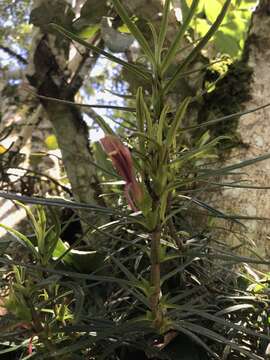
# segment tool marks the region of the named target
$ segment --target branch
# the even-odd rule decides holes
[[[29,64],[28,63],[25,58],[21,56],[22,55],[16,53],[16,52],[9,48],[5,46],[1,45],[0,44],[0,49],[7,53],[8,54],[12,57],[16,59],[21,63],[25,65]]]
[[[90,50],[86,50],[83,55],[79,55],[80,59],[79,63],[78,63],[67,89],[66,88],[63,95],[67,98],[69,98],[75,95],[78,91],[82,85],[86,76],[90,73],[92,69],[95,65],[99,57],[99,54],[95,53],[93,54],[91,58],[90,57]],[[98,33],[91,42],[92,46],[93,45],[97,43],[100,42],[100,34]]]

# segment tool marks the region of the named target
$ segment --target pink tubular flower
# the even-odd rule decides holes
[[[109,156],[111,158],[113,165],[119,174],[121,176],[122,176],[126,183],[125,186],[125,195],[127,199],[128,203],[133,211],[137,211],[135,203],[139,203],[142,199],[142,190],[135,177],[133,164],[131,155],[128,147],[124,146],[120,140],[116,137],[112,135],[108,135],[100,140],[104,150]]]
[[[29,341],[28,348],[28,353],[30,356],[33,352],[33,337],[35,336],[32,336]]]

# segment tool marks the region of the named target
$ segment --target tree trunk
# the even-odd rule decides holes
[[[249,92],[250,100],[243,104],[245,110],[258,107],[269,102],[270,96],[270,67],[269,63],[270,55],[270,34],[268,30],[270,26],[270,5],[269,0],[262,1],[254,13],[246,45],[245,54],[244,59],[252,71],[252,78],[250,83]],[[239,121],[237,131],[240,135],[245,146],[235,148],[229,154],[224,165],[235,163],[265,154],[270,152],[270,134],[269,119],[270,109],[268,108],[242,117]],[[235,188],[223,190],[221,194],[215,194],[212,200],[216,207],[223,210],[228,214],[238,214],[250,217],[266,217],[270,219],[270,190],[262,189],[246,189]],[[222,233],[226,240],[230,240],[234,246],[240,243],[246,243],[252,251],[265,258],[269,258],[270,254],[269,240],[270,238],[270,221],[264,221],[246,220],[242,222],[248,227],[244,230],[242,227],[227,225],[227,230],[230,229],[235,233],[225,232]],[[240,177],[249,180],[254,185],[265,187],[270,186],[270,160],[264,160],[244,169],[247,174]],[[247,248],[243,246],[242,254],[247,255]],[[230,180],[234,181],[236,177],[231,177]]]
[[[68,28],[70,27],[74,15],[69,4],[63,0],[52,1],[40,0],[36,4],[31,14],[31,20],[34,25],[38,27],[34,40],[27,72],[27,77],[31,85],[35,87],[38,94],[43,96],[74,101],[74,97],[82,84],[84,71],[87,65],[88,69],[96,62],[96,56],[92,57],[91,64],[87,60],[88,56],[81,56],[81,62],[78,66],[80,70],[69,68],[69,53],[70,45],[68,41],[64,39],[62,35],[52,32],[48,26],[49,22],[56,22]],[[101,193],[93,164],[93,158],[90,149],[90,145],[88,137],[88,129],[79,110],[73,106],[42,99],[41,102],[54,129],[59,146],[62,154],[63,162],[68,178],[70,182],[74,199],[79,202],[104,205],[103,200],[97,196]],[[49,14],[42,18],[44,12],[48,8]],[[91,221],[91,215],[87,215],[85,220]],[[60,16],[64,10],[65,17]],[[63,18],[65,22],[63,25]]]

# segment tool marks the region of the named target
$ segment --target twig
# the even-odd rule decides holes
[[[16,52],[9,48],[5,46],[1,45],[0,44],[0,49],[2,50],[14,58],[15,58],[20,62],[25,65],[29,64],[28,63],[26,59],[19,54],[16,53]]]

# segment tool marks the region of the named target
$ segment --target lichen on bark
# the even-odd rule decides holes
[[[220,118],[232,114],[240,112],[244,110],[244,103],[251,99],[250,92],[250,86],[252,79],[253,69],[247,64],[245,51],[241,59],[234,62],[228,66],[228,69],[224,77],[219,81],[217,83],[214,91],[207,93],[204,97],[204,102],[200,112],[200,116],[198,119],[198,124],[216,118]],[[214,138],[215,137],[224,135],[226,136],[230,136],[230,139],[222,141],[219,145],[219,155],[223,158],[225,149],[230,149],[236,146],[243,146],[245,143],[243,138],[238,131],[238,127],[240,116],[239,116],[229,121],[220,122],[217,126],[212,126],[208,128]],[[205,81],[215,81],[220,74],[211,70],[206,72]],[[225,156],[228,155],[226,151]],[[204,132],[207,129],[203,129]]]
[[[270,36],[267,30],[270,26],[269,5],[265,1],[261,1],[253,16],[245,50],[244,65],[251,69],[252,75],[247,88],[249,98],[242,103],[243,110],[254,108],[265,104],[269,102],[270,94],[270,89],[269,85],[270,81],[269,61],[270,51]],[[245,145],[244,147],[236,147],[226,154],[222,165],[226,165],[243,161],[247,159],[254,158],[269,152],[270,144],[269,119],[269,107],[242,117],[238,122],[236,131],[240,134],[241,138]],[[270,191],[266,189],[251,189],[235,188],[231,189],[227,188],[220,192],[213,195],[211,203],[229,214],[238,214],[249,217],[260,217],[270,219]],[[241,251],[244,255],[257,253],[261,258],[269,259],[270,255],[269,241],[270,231],[270,221],[242,220],[246,227],[245,229],[235,225],[231,228],[231,224],[226,226],[227,230],[232,230],[235,232],[218,232],[225,240],[231,242],[234,246],[242,243],[247,245],[247,247],[243,247]],[[249,184],[264,187],[270,186],[269,176],[270,168],[270,161],[266,160],[254,164],[245,169],[245,174],[240,177],[249,181]],[[227,181],[233,181],[238,180],[234,177],[228,177]]]
[[[60,35],[50,30],[49,23],[54,22],[58,22],[66,27],[71,26],[74,15],[70,6],[65,0],[40,0],[32,12],[31,19],[34,25],[38,26],[28,66],[27,77],[31,85],[34,86],[38,94],[43,96],[74,101],[75,92],[70,84],[75,85],[70,80],[70,72],[68,67],[69,61],[69,51],[70,43]],[[104,201],[99,196],[100,192],[100,188],[93,162],[88,135],[88,129],[79,110],[73,106],[42,99],[41,102],[45,109],[56,135],[58,144],[62,154],[63,163],[72,189],[73,196],[76,201],[98,205],[104,205]],[[89,224],[95,221],[92,213],[83,213],[81,219]],[[41,17],[47,7],[49,11]],[[80,87],[83,81],[78,81]],[[64,10],[65,16],[61,15]],[[59,9],[63,10],[59,13]]]

